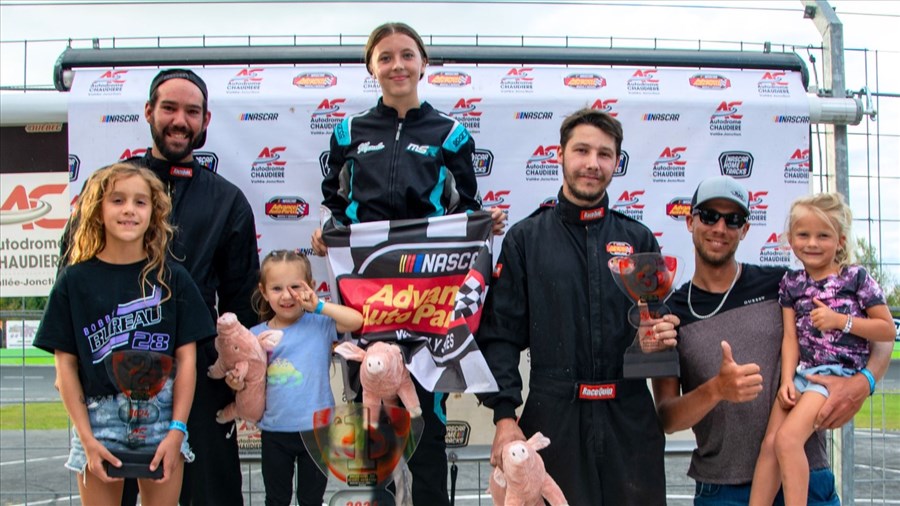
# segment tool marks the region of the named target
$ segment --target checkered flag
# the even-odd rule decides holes
[[[480,320],[492,263],[492,221],[489,212],[480,211],[425,219],[372,222],[342,226],[330,221],[323,226],[323,238],[328,248],[328,259],[343,304],[358,310],[364,315],[364,323],[359,336],[361,345],[378,340],[395,342],[404,350],[408,368],[422,386],[431,391],[450,392],[496,392],[496,383],[474,339]]]

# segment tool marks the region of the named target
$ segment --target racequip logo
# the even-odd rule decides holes
[[[600,207],[595,209],[583,210],[580,213],[580,219],[583,221],[587,221],[600,219],[605,216],[605,208]]]
[[[631,218],[643,222],[644,210],[645,205],[640,203],[641,202],[640,197],[645,194],[645,190],[635,190],[633,191],[624,191],[618,198],[612,208],[621,213]]]
[[[490,176],[494,158],[492,152],[486,149],[482,149],[476,148],[473,157],[473,166],[476,177],[481,177]]]
[[[480,124],[482,112],[477,110],[477,105],[483,100],[480,98],[460,98],[449,112],[449,115],[457,120],[471,132],[477,134],[480,130]]]
[[[470,251],[472,252],[434,253],[404,254],[400,256],[398,267],[398,272],[403,273],[466,273],[473,267],[478,256],[478,251]]]
[[[198,162],[202,166],[214,173],[217,172],[218,163],[219,161],[217,156],[214,152],[202,151],[194,151],[193,156],[194,160]]]
[[[801,148],[794,151],[785,164],[784,173],[784,183],[808,184],[809,180],[811,168],[810,150],[805,148]]]
[[[717,136],[737,136],[741,135],[742,121],[743,115],[738,113],[739,108],[742,104],[742,101],[732,101],[730,102],[722,101],[717,107],[711,116],[709,126],[710,135]]]
[[[309,204],[303,199],[299,197],[289,197],[280,196],[272,198],[265,203],[265,214],[271,218],[278,221],[294,221],[299,220],[309,215]]]
[[[613,104],[615,104],[619,101],[616,99],[608,99],[606,100],[598,99],[589,107],[594,110],[599,110],[607,113],[611,116],[614,117],[618,116],[618,112],[613,112]]]
[[[626,242],[617,241],[607,242],[605,249],[610,255],[619,256],[627,256],[633,254],[634,250],[633,246]]]
[[[44,229],[56,229],[61,230],[66,226],[67,218],[57,219],[45,218],[53,209],[54,203],[63,208],[68,204],[68,184],[45,184],[36,186],[29,190],[25,186],[18,184],[6,195],[0,208],[0,225],[21,225],[23,230],[32,230],[36,227]]]
[[[682,146],[678,147],[665,147],[660,154],[654,164],[652,170],[652,180],[655,182],[685,182],[686,166],[687,162],[682,158],[687,148]]]
[[[280,113],[274,112],[257,112],[255,113],[243,113],[239,115],[239,121],[277,121]]]
[[[259,93],[263,78],[261,75],[265,68],[248,68],[241,70],[233,77],[228,82],[226,88],[226,93]]]
[[[551,145],[545,146],[539,145],[534,151],[526,164],[526,181],[544,181],[557,180],[559,176],[559,165],[558,156],[562,148],[558,145]]]
[[[691,213],[691,199],[684,197],[676,197],[666,204],[666,215],[678,221],[684,221]]]
[[[629,93],[636,94],[659,94],[660,90],[659,85],[659,79],[656,78],[657,69],[637,69],[634,73],[628,80],[626,84],[626,88]]]
[[[427,79],[429,84],[440,87],[463,87],[471,84],[472,80],[471,76],[465,73],[456,71],[441,71],[430,74]]]
[[[347,99],[341,98],[324,99],[311,114],[310,125],[310,133],[316,135],[330,135],[334,129],[342,120],[347,114],[341,111],[341,104],[345,103]]]
[[[332,87],[337,84],[337,78],[334,74],[327,72],[309,72],[299,74],[293,78],[292,83],[295,86],[301,88],[310,88],[319,89]]]
[[[789,246],[780,240],[778,233],[771,233],[767,240],[760,248],[760,263],[770,265],[788,265],[791,261],[791,250]]]
[[[721,175],[725,175],[738,179],[750,177],[754,159],[751,153],[743,151],[725,151],[720,154],[718,158]]]
[[[751,191],[749,194],[749,205],[750,209],[749,222],[756,224],[765,224],[766,222],[768,205],[764,203],[768,195],[769,191],[759,191],[755,192]]]
[[[111,115],[105,115],[101,116],[100,123],[135,123],[139,121],[141,115],[135,114],[113,114]]]
[[[529,73],[533,71],[533,68],[527,67],[515,67],[510,69],[500,82],[500,88],[501,92],[533,92],[533,78]]]
[[[510,206],[511,204],[505,203],[506,199],[510,194],[510,190],[499,190],[495,191],[488,191],[482,199],[482,208],[491,208],[495,207],[501,209],[504,213],[508,214]]]
[[[758,92],[760,96],[777,97],[790,97],[789,81],[785,80],[786,72],[776,72],[766,71],[758,82]]]
[[[597,89],[605,87],[607,83],[606,79],[600,75],[588,73],[574,73],[568,75],[563,78],[563,82],[565,86],[576,89]]]
[[[147,148],[143,148],[129,149],[126,148],[120,156],[118,161],[124,161],[132,158],[141,157],[145,156],[147,152]]]
[[[619,158],[618,163],[613,173],[613,177],[621,177],[626,175],[628,167],[629,159],[629,155],[626,150],[622,150]]]
[[[731,83],[729,79],[723,76],[715,74],[695,74],[689,78],[689,84],[693,87],[703,89],[714,89],[719,90],[726,89],[731,87]]]
[[[282,159],[282,155],[286,153],[286,147],[282,146],[276,146],[274,147],[263,147],[256,160],[252,163],[250,172],[251,182],[256,183],[283,183],[286,165],[286,161]]]
[[[587,384],[579,384],[578,398],[584,400],[603,400],[614,399],[616,396],[616,384],[601,384],[597,385]]]
[[[127,70],[109,70],[93,81],[89,88],[88,95],[116,95],[121,94],[123,88],[126,81]]]
[[[68,163],[69,181],[77,181],[81,164],[80,159],[77,155],[73,154],[68,154]]]

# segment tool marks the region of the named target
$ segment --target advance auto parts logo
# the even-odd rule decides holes
[[[265,203],[265,214],[274,220],[279,221],[297,221],[309,215],[309,204],[303,199],[299,197],[289,197],[280,196],[272,198]]]
[[[605,87],[607,83],[606,79],[601,75],[588,73],[574,73],[564,77],[563,80],[563,84],[569,88],[578,89],[597,89]]]
[[[310,88],[319,89],[332,87],[337,84],[337,78],[334,74],[327,72],[309,72],[299,74],[293,78],[292,84],[299,88]]]
[[[99,95],[103,96],[116,95],[121,95],[126,79],[127,70],[108,70],[91,83],[88,93],[89,96],[95,96]]]
[[[741,179],[751,177],[753,163],[754,159],[751,153],[743,151],[725,151],[720,154],[718,158],[721,175],[729,176],[736,179]]]
[[[558,160],[558,156],[562,148],[558,145],[550,145],[546,146],[538,145],[526,164],[526,181],[555,181],[559,180],[560,165]]]
[[[731,87],[731,83],[729,79],[723,76],[715,74],[695,74],[689,78],[689,84],[693,87],[702,89],[719,90],[723,90]]]
[[[472,80],[471,76],[463,72],[451,71],[441,71],[430,74],[427,79],[428,83],[434,86],[443,87],[463,87],[471,84]]]
[[[691,199],[684,197],[676,197],[666,204],[666,215],[677,221],[685,221],[687,216],[691,214]]]

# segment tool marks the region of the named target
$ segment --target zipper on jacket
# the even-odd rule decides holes
[[[395,176],[400,150],[399,140],[403,124],[403,120],[398,118],[398,122],[390,167],[390,176],[389,180],[390,186],[388,187],[389,201],[389,206],[392,211],[395,207],[393,200],[394,194],[393,190],[395,185]]]

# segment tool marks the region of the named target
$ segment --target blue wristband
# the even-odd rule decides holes
[[[863,368],[858,372],[863,375],[867,378],[870,388],[870,396],[874,394],[875,391],[876,381],[871,371],[866,368]]]
[[[185,423],[178,420],[172,420],[169,426],[169,430],[177,430],[183,432],[187,438],[188,432],[187,427]]]
[[[321,314],[324,308],[325,303],[323,300],[319,299],[316,307],[314,311],[315,314]]]

